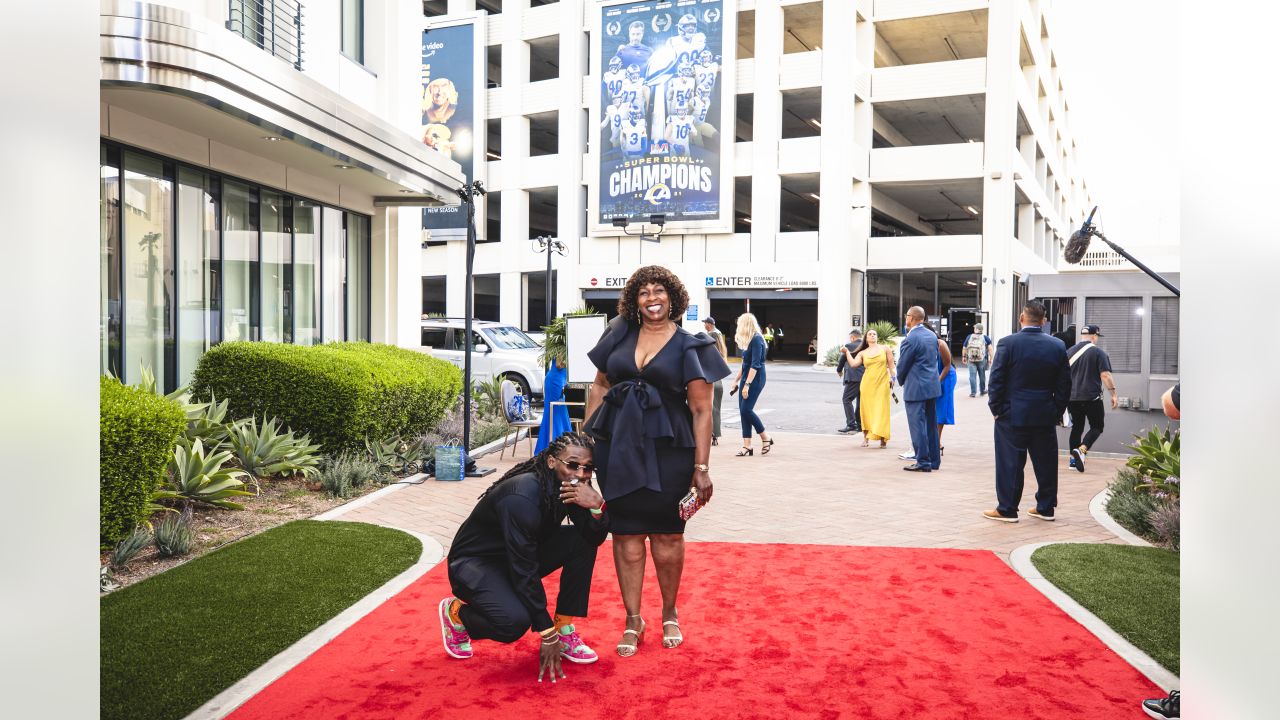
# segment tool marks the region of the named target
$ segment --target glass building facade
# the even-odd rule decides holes
[[[104,140],[100,150],[100,231],[101,247],[100,368],[131,384],[139,381],[142,367],[149,367],[167,392],[188,383],[202,353],[223,340],[250,340],[310,345],[329,341],[370,340],[370,218]]]

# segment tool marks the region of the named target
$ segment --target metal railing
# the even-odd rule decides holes
[[[229,0],[229,10],[226,28],[273,55],[289,63],[297,70],[303,70],[303,12],[301,3],[296,0]]]

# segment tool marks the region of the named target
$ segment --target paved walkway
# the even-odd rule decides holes
[[[963,394],[956,398],[957,425],[945,429],[942,471],[926,474],[904,472],[897,455],[910,445],[904,414],[893,416],[889,449],[860,448],[861,437],[777,433],[775,447],[768,456],[755,457],[733,457],[739,442],[728,425],[721,445],[712,448],[711,473],[716,488],[713,501],[689,523],[686,537],[691,541],[715,541],[990,549],[1007,562],[1012,549],[1036,542],[1123,542],[1093,520],[1087,507],[1091,498],[1105,487],[1123,461],[1093,458],[1084,474],[1067,469],[1065,458],[1060,463],[1058,521],[1049,523],[1026,516],[1025,510],[1034,506],[1035,477],[1028,462],[1022,521],[1016,524],[995,523],[979,515],[995,506],[991,418],[984,397],[970,398]],[[394,526],[431,535],[447,548],[483,489],[515,463],[528,457],[528,443],[521,442],[516,455],[499,460],[496,453],[480,459],[480,465],[496,467],[498,475],[458,482],[428,482],[407,487],[344,514],[341,519]],[[726,414],[734,405],[726,397]]]

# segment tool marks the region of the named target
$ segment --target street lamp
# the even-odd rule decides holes
[[[469,457],[471,420],[471,407],[473,330],[472,326],[473,312],[474,260],[476,245],[475,210],[475,198],[487,194],[481,181],[477,180],[460,186],[456,191],[467,211],[467,243],[465,269],[465,314],[464,389],[463,446],[464,458]],[[470,471],[464,471],[467,476],[478,477],[494,472],[493,468],[477,468]]]
[[[547,257],[546,273],[544,277],[545,293],[545,304],[546,326],[550,326],[552,322],[552,294],[551,285],[552,257],[553,253],[563,256],[567,256],[567,247],[564,242],[546,235],[541,235],[534,239],[535,244],[534,253],[540,253],[545,252]]]

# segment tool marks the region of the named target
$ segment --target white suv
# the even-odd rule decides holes
[[[472,320],[472,374],[474,379],[486,379],[497,376],[513,381],[521,394],[542,397],[544,372],[539,362],[542,347],[517,327],[499,322]],[[429,318],[421,322],[421,350],[462,368],[465,361],[463,338],[465,331],[465,320],[456,318]]]

